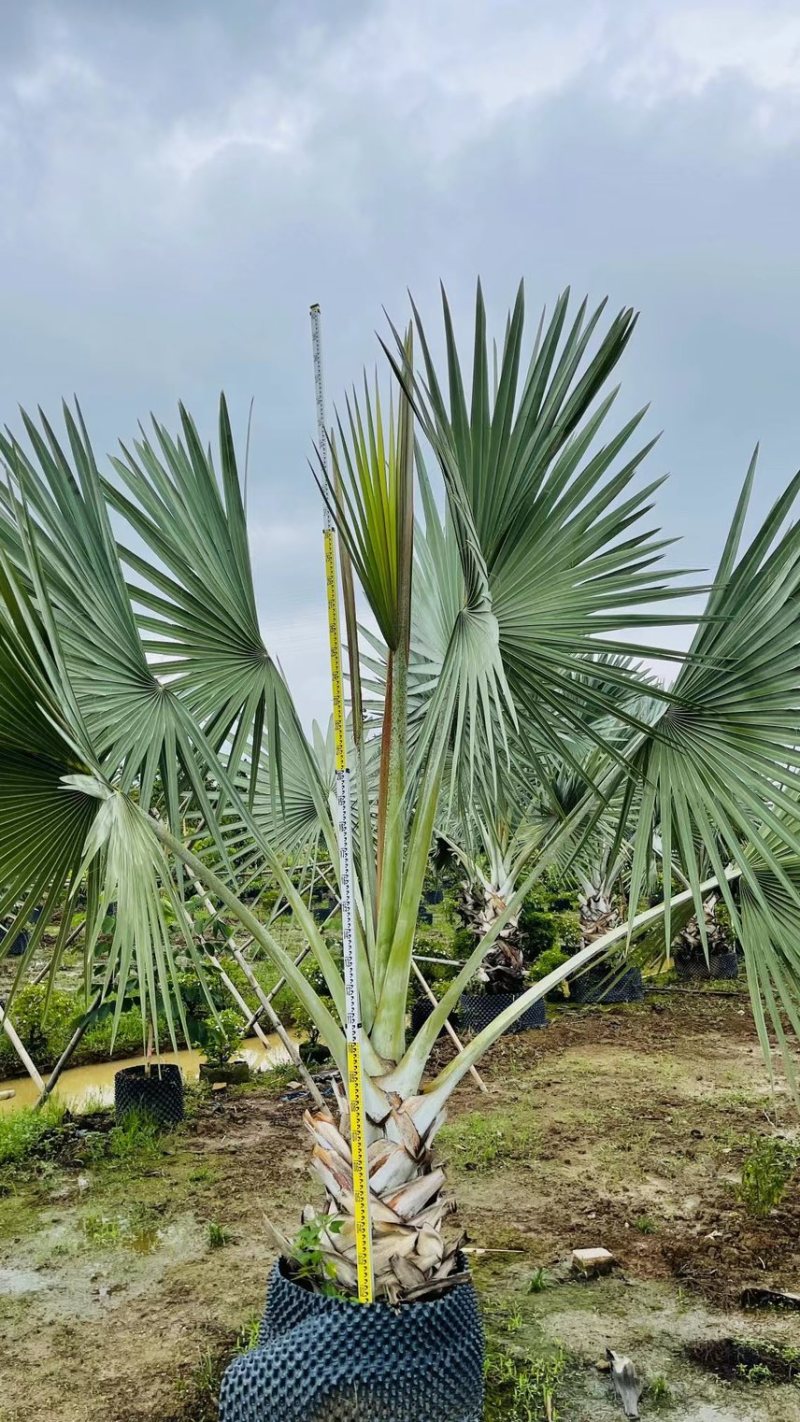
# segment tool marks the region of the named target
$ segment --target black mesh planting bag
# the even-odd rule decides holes
[[[175,1125],[184,1119],[184,1098],[182,1073],[176,1064],[153,1065],[148,1076],[143,1065],[122,1069],[115,1074],[115,1117],[118,1124],[133,1112],[145,1112],[161,1125]]]
[[[257,1347],[231,1362],[224,1376],[220,1394],[219,1422],[405,1422],[481,1422],[483,1411],[483,1333],[475,1290],[471,1282],[458,1285],[440,1299],[401,1305],[395,1309],[383,1303],[367,1305],[323,1297],[292,1281],[281,1262],[272,1271]]]

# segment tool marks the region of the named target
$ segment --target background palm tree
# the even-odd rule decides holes
[[[624,310],[601,331],[602,310],[581,305],[569,324],[566,293],[541,323],[523,368],[524,301],[520,288],[499,352],[490,348],[478,289],[469,397],[445,300],[445,395],[417,312],[413,318],[422,367],[414,369],[410,333],[390,347],[396,387],[388,416],[368,391],[337,426],[334,509],[340,532],[349,645],[357,800],[357,910],[377,1294],[418,1298],[452,1283],[458,1255],[442,1229],[448,1208],[433,1143],[451,1093],[465,1072],[528,1005],[593,958],[642,934],[669,940],[676,911],[695,910],[716,883],[744,948],[760,1033],[798,1024],[796,749],[800,740],[799,528],[784,526],[798,487],[795,479],[744,552],[739,547],[754,470],[752,466],[694,644],[654,713],[643,714],[633,660],[662,654],[642,638],[667,621],[681,586],[660,561],[666,544],[647,521],[658,480],[640,487],[635,478],[651,444],[631,447],[642,414],[606,432],[616,393],[607,385],[634,329],[634,314]],[[0,914],[21,903],[3,950],[42,903],[20,973],[59,914],[53,972],[78,893],[87,893],[86,969],[119,994],[135,971],[147,1017],[182,1015],[175,938],[203,975],[202,958],[183,899],[197,885],[240,924],[284,975],[344,1073],[344,990],[339,964],[288,869],[286,845],[317,832],[336,866],[328,771],[303,731],[287,688],[260,635],[234,444],[223,399],[216,455],[205,447],[185,410],[177,439],[158,424],[100,474],[82,419],[65,410],[66,443],[24,416],[28,447],[9,434],[0,443],[8,478],[0,499]],[[406,1044],[406,1014],[417,913],[434,829],[449,804],[494,803],[516,738],[580,781],[574,804],[548,828],[508,901],[416,1036]],[[615,806],[613,846],[630,836],[630,903],[652,878],[655,848],[686,877],[687,890],[601,935],[524,994],[441,1070],[426,1068],[441,1025],[547,865],[578,859]],[[321,1248],[342,1287],[355,1286],[355,1255],[346,1102],[339,1117],[309,1113],[314,1164],[327,1194]],[[318,968],[318,991],[238,893],[255,869],[270,875],[300,924]],[[378,645],[360,650],[355,585],[378,628]],[[119,904],[111,947],[100,949],[98,931],[110,902]],[[425,469],[425,445],[442,473],[437,494]],[[379,718],[364,722],[363,706],[377,696]],[[698,845],[711,867],[702,881]],[[591,764],[573,748],[593,745]]]

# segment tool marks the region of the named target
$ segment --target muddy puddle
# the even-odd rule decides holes
[[[72,1110],[80,1110],[91,1104],[106,1105],[113,1103],[114,1093],[114,1076],[118,1070],[144,1063],[143,1055],[124,1059],[110,1060],[70,1069],[63,1073],[54,1095]],[[265,1046],[256,1036],[246,1039],[239,1053],[245,1058],[253,1071],[263,1071],[289,1060],[286,1050],[277,1035],[269,1035]],[[22,1106],[35,1104],[39,1094],[38,1088],[28,1076],[0,1080],[0,1096],[5,1092],[14,1092],[13,1096],[0,1101],[0,1113],[13,1111]],[[199,1067],[203,1054],[195,1050],[183,1050],[178,1052],[162,1054],[161,1061],[180,1065],[186,1081],[197,1081],[199,1074]]]

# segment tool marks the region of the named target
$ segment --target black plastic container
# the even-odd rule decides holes
[[[281,1262],[272,1271],[257,1347],[231,1362],[223,1378],[219,1403],[219,1422],[342,1422],[480,1422],[483,1415],[483,1375],[484,1341],[476,1293],[471,1282],[460,1284],[439,1299],[392,1308],[382,1302],[370,1305],[323,1297],[292,1281]]]
[[[464,1029],[473,1033],[477,1033],[487,1026],[518,999],[510,993],[478,994],[464,993],[460,999],[459,1012],[459,1020]],[[541,1028],[547,1025],[545,1004],[543,999],[539,999],[526,1009],[522,1015],[506,1030],[506,1034]]]
[[[7,956],[12,957],[22,957],[27,950],[29,942],[29,935],[27,931],[22,931],[17,936],[11,947],[7,952]],[[0,926],[0,946],[7,935],[7,931]]]
[[[183,1080],[180,1069],[176,1064],[152,1065],[149,1077],[143,1065],[122,1069],[115,1074],[115,1118],[119,1125],[133,1112],[147,1113],[158,1123],[165,1126],[179,1123],[184,1117],[184,1103]]]
[[[739,976],[739,961],[737,953],[732,950],[722,954],[710,955],[708,963],[702,953],[675,957],[675,967],[677,975],[684,979],[695,979],[699,980],[718,979],[733,980]]]
[[[644,985],[640,968],[633,966],[619,971],[604,965],[591,969],[570,982],[570,995],[573,1001],[582,1004],[617,1004],[640,1001],[644,999]]]
[[[430,1016],[433,1010],[433,1005],[427,997],[415,998],[412,1004],[411,1015],[411,1026],[412,1032],[415,1036]],[[459,1024],[458,1012],[451,1012],[449,1019],[453,1027],[457,1028]],[[440,1028],[439,1037],[446,1036],[446,1027]]]
[[[425,903],[429,905],[433,905],[441,903],[443,900],[443,892],[440,888],[425,891],[424,896]]]
[[[418,911],[418,922],[423,923],[431,926],[433,922],[433,916],[430,911],[422,907],[420,907]]]

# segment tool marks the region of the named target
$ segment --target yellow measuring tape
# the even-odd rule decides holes
[[[350,774],[347,764],[346,726],[335,535],[330,511],[326,502],[324,520],[324,551],[335,742],[335,768],[342,911],[348,1081],[358,1293],[360,1302],[371,1303],[374,1297],[365,1106],[360,1042],[361,1026],[357,971],[353,885],[352,822],[350,796]],[[329,497],[330,489],[321,351],[320,308],[314,304],[311,314],[319,450]]]

